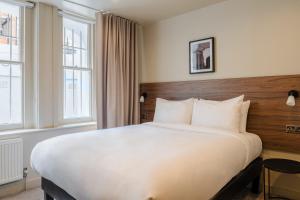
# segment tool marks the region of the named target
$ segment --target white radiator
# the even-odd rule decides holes
[[[15,181],[20,180],[23,178],[23,142],[21,138],[18,138],[14,139],[0,140],[0,185],[8,183]]]

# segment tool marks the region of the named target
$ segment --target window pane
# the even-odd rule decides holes
[[[88,66],[87,59],[88,61],[87,52],[86,50],[82,50],[82,66],[83,68],[87,68]]]
[[[77,67],[81,67],[81,60],[80,49],[74,49],[74,66]]]
[[[74,114],[77,116],[81,116],[81,106],[82,104],[81,99],[83,98],[82,94],[81,85],[82,87],[81,71],[77,70],[75,70],[74,73]],[[85,96],[84,98],[86,98]]]
[[[85,97],[83,98],[82,99],[82,116],[83,116],[87,117],[91,115],[90,109],[91,107],[91,75],[90,71],[82,71],[82,97]]]
[[[64,89],[64,117],[66,118],[70,118],[74,116],[73,107],[74,109],[73,100],[73,70],[64,69],[64,84],[65,82]]]
[[[83,24],[85,25],[83,29],[81,30],[82,38],[81,43],[82,41],[81,46],[83,49],[87,49],[88,47],[88,33],[87,35],[88,31],[88,26],[87,24]]]
[[[0,60],[4,60],[6,63],[0,63],[0,124],[18,124],[22,123],[23,95],[23,86],[22,79],[23,81],[22,68],[23,64],[21,64],[22,58],[21,54],[22,50],[20,32],[20,7],[15,5],[3,2],[0,2]],[[20,61],[20,64],[12,64],[11,60],[12,61]]]
[[[88,117],[90,116],[91,96],[91,72],[89,71],[73,70],[65,69],[65,109],[64,118],[69,118]]]
[[[8,37],[0,36],[0,60],[10,60],[10,39]]]
[[[65,30],[64,28],[65,32],[64,35],[65,33],[64,44],[66,46],[73,46],[73,38],[72,29],[65,28]]]
[[[21,66],[19,65],[14,64],[12,65],[11,66],[12,76],[17,77],[21,77]]]
[[[64,65],[67,66],[73,66],[73,54],[74,50],[71,48],[64,48],[64,57],[63,55],[64,61]]]
[[[11,65],[12,77],[11,84],[11,118],[12,122],[17,123],[21,123],[22,121],[22,82],[21,69],[21,65]]]
[[[20,29],[19,25],[20,12],[20,8],[17,6],[2,2],[0,2],[0,59],[9,61],[12,60],[16,61],[20,61],[20,41],[19,33]]]
[[[12,36],[16,37],[18,30],[19,21],[20,13],[20,8],[17,6],[7,3],[3,2],[0,2],[0,35]]]
[[[11,22],[10,14],[6,12],[9,10],[5,11],[2,11],[4,9],[1,9],[1,12],[2,10],[0,17],[1,17],[0,20],[1,25],[0,28],[0,35],[7,36],[11,36],[11,29],[10,24],[11,26],[10,20]],[[0,5],[4,4],[0,2]]]
[[[10,66],[8,65],[1,65],[0,63],[0,111],[1,109],[0,116],[0,124],[6,124],[10,123]]]
[[[10,65],[8,64],[0,64],[0,76],[10,76]]]
[[[80,29],[75,29],[74,32],[74,47],[80,48],[81,46],[81,33]]]
[[[64,119],[72,118],[76,118],[91,117],[91,71],[86,69],[81,68],[89,68],[88,55],[87,57],[89,51],[87,43],[88,39],[88,24],[64,18],[63,21],[65,33],[64,34],[64,67],[65,75],[64,79],[65,85],[64,98],[65,102],[64,113]],[[72,36],[72,47],[67,48],[66,45],[70,46],[70,42],[65,42]],[[69,30],[69,33],[66,32]],[[65,35],[69,35],[68,37]]]
[[[20,41],[18,39],[14,38],[12,40],[12,59],[13,61],[17,61],[21,60],[20,55],[21,54],[20,49]]]
[[[16,65],[0,64],[0,111],[1,109],[0,116],[0,124],[19,123],[23,122],[22,121],[22,78],[21,65]]]

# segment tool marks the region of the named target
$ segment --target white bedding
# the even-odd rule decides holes
[[[221,188],[250,163],[254,159],[260,155],[262,147],[261,141],[258,136],[249,133],[235,134],[215,129],[185,125],[175,125],[149,123],[140,125],[72,134],[58,137],[41,142],[33,150],[31,157],[32,167],[42,176],[50,180],[74,197],[79,200],[145,200],[149,199],[156,200],[188,200],[199,199],[203,200],[212,198]]]

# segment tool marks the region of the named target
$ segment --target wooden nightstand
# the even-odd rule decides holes
[[[300,172],[300,162],[295,161],[286,159],[267,159],[263,161],[263,168],[264,188],[264,199],[266,199],[266,193],[265,174],[265,169],[267,169],[268,189],[268,199],[289,199],[287,198],[286,198],[274,196],[271,195],[270,182],[270,170],[282,173],[291,174],[299,174]]]

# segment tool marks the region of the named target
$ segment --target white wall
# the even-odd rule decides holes
[[[299,57],[300,47],[300,1],[296,0],[229,0],[201,9],[197,10],[178,16],[149,25],[144,27],[145,49],[145,64],[142,70],[141,82],[159,82],[204,79],[208,79],[273,75],[300,74],[300,61]],[[208,74],[189,75],[189,54],[188,47],[189,41],[209,37],[214,36],[216,40],[216,72]]]

